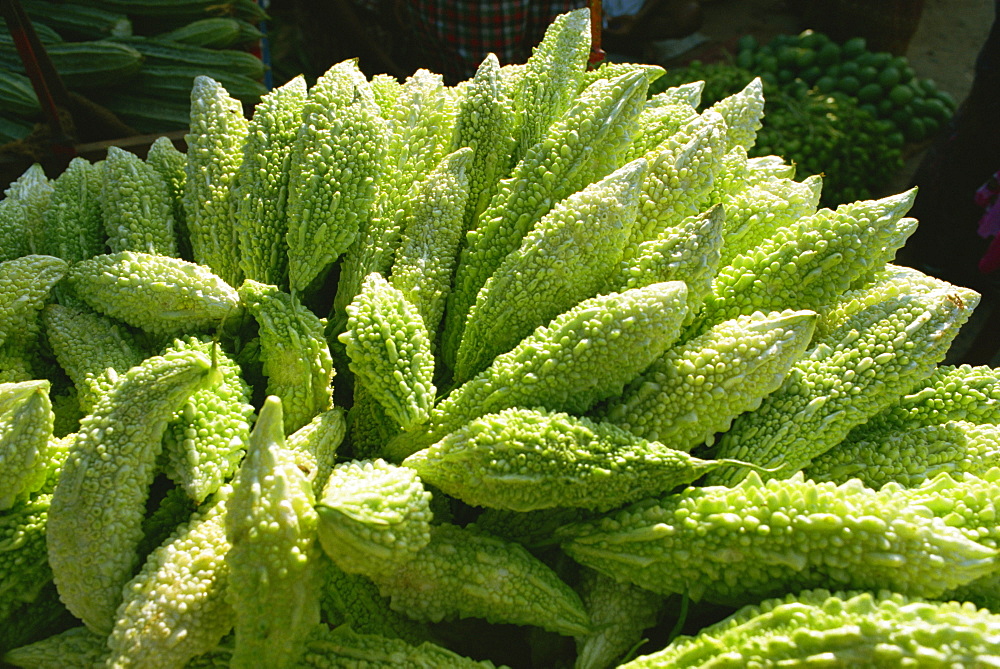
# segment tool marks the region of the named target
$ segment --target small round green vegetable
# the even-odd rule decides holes
[[[863,54],[866,49],[866,40],[861,37],[855,37],[846,41],[843,46],[843,54],[845,58],[854,58]]]
[[[894,87],[889,94],[889,99],[897,105],[905,105],[913,99],[914,95],[913,89],[906,85],[901,84]]]
[[[879,100],[883,94],[882,88],[875,82],[864,84],[857,92],[857,97],[859,101],[870,103]],[[877,109],[873,114],[873,115],[877,114]]]

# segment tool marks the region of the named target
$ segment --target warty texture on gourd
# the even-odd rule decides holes
[[[906,216],[913,192],[819,210],[822,177],[796,180],[795,166],[776,156],[751,157],[765,107],[760,80],[699,113],[701,82],[647,96],[662,67],[619,63],[588,70],[589,28],[586,10],[560,17],[527,64],[503,65],[487,57],[475,78],[449,87],[438,73],[366,77],[356,62],[337,63],[312,85],[296,79],[249,111],[209,78],[197,79],[186,151],[161,137],[142,161],[117,152],[104,162],[75,161],[53,180],[37,165],[25,171],[0,200],[0,272],[21,267],[0,312],[0,380],[32,387],[31,426],[0,434],[0,457],[25,463],[0,491],[10,506],[0,512],[0,654],[26,664],[62,653],[62,665],[331,666],[366,662],[394,666],[614,666],[645,652],[652,667],[673,622],[692,634],[736,604],[760,607],[731,637],[714,626],[690,649],[682,639],[668,649],[714,662],[861,663],[873,655],[906,663],[914,652],[937,663],[995,656],[988,619],[879,590],[998,606],[995,442],[1000,394],[994,369],[940,366],[979,295],[890,262],[917,223]],[[171,215],[177,256],[118,248],[117,228],[164,229]],[[766,609],[786,611],[795,629],[757,616]],[[750,626],[774,631],[764,648]],[[802,588],[855,591],[812,596]],[[774,595],[792,607],[760,603]]]

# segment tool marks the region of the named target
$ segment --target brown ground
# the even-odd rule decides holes
[[[993,17],[994,3],[990,0],[926,0],[920,23],[906,54],[920,76],[932,78],[940,87],[949,92],[958,100],[963,99],[971,86],[975,58],[989,31]]]

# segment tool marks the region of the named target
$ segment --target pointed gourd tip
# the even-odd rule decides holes
[[[284,433],[283,424],[283,411],[281,399],[273,395],[269,395],[265,400],[259,412],[251,437],[257,436],[267,438],[276,435],[280,435],[281,439],[279,441],[283,442]]]
[[[914,203],[917,193],[917,187],[916,186],[895,195],[891,195],[885,200],[893,204],[895,209],[901,209],[902,211],[901,215],[910,209]]]
[[[578,9],[569,11],[562,16],[564,21],[569,22],[569,21],[578,22],[585,22],[589,27],[590,19],[590,7],[583,7]],[[557,21],[560,19],[557,16]]]
[[[631,185],[638,186],[641,182],[648,166],[648,161],[645,157],[640,157],[626,164],[618,169],[610,176],[621,180]]]
[[[427,456],[428,449],[424,448],[408,455],[400,461],[400,466],[407,467],[416,470],[419,474],[424,468],[428,461]]]

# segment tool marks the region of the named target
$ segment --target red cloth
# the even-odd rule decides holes
[[[421,43],[417,45],[423,56],[427,68],[444,75],[446,82],[453,84],[471,77],[488,53],[495,53],[502,64],[524,63],[543,36],[546,28],[557,15],[587,5],[586,0],[509,0],[505,1],[465,0],[410,0],[407,4],[413,29]]]

